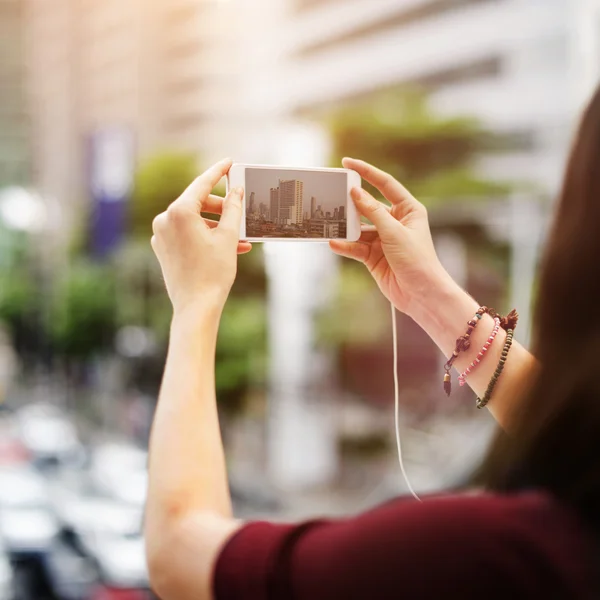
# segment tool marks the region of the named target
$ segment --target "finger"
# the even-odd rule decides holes
[[[173,204],[172,206],[192,211],[199,214],[207,200],[212,190],[227,173],[232,163],[231,159],[225,159],[213,165],[201,175],[196,178]]]
[[[251,251],[253,247],[251,243],[246,241],[241,241],[238,243],[237,254],[245,254]],[[211,229],[218,227],[219,221],[214,220],[210,219],[204,219],[207,226]],[[151,244],[152,248],[156,250],[157,244],[157,238],[153,235],[151,239]]]
[[[227,231],[239,235],[240,227],[242,216],[242,201],[244,192],[243,188],[236,188],[230,191],[223,205],[223,210],[219,225],[219,230]]]
[[[358,241],[363,242],[370,243],[372,242],[379,237],[379,235],[376,230],[375,228],[373,231],[362,231]]]
[[[367,261],[370,255],[370,245],[363,242],[349,242],[341,240],[331,240],[329,243],[331,249],[338,255],[353,259],[363,263]]]
[[[222,212],[224,198],[216,195],[210,194],[206,199],[202,206],[202,212],[204,213],[220,215]]]
[[[360,214],[370,220],[376,228],[382,241],[388,243],[393,243],[401,232],[402,226],[392,215],[381,202],[378,201],[367,192],[361,188],[354,187],[351,191],[352,198]]]
[[[407,209],[416,209],[422,206],[412,195],[408,190],[393,177],[387,173],[361,160],[350,158],[344,158],[342,162],[343,166],[354,170],[364,179],[378,189],[387,200],[396,205],[406,205]]]

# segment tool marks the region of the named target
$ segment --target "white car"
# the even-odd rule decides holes
[[[52,538],[57,533],[57,523],[51,512],[46,487],[43,479],[32,469],[25,467],[0,468],[0,536],[3,540],[10,553],[34,553],[43,552]]]

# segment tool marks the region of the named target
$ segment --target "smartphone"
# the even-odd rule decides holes
[[[292,240],[297,241],[324,241],[334,239],[357,241],[360,236],[360,217],[350,196],[350,189],[361,186],[361,177],[353,170],[337,168],[306,168],[240,164],[232,164],[227,177],[227,190],[241,186],[244,190],[244,212],[240,232],[240,239],[255,242]]]

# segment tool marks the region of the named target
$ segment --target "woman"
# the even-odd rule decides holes
[[[250,244],[238,241],[243,190],[232,190],[224,203],[209,192],[231,166],[229,160],[218,163],[200,177],[154,223],[153,246],[161,265],[174,310],[170,347],[151,440],[150,479],[146,526],[147,553],[152,584],[163,600],[296,598],[300,600],[416,597],[497,598],[600,598],[597,568],[600,557],[600,380],[597,370],[600,347],[600,312],[596,309],[600,279],[600,175],[596,165],[600,152],[600,91],[586,113],[572,153],[538,291],[535,359],[515,341],[488,406],[506,433],[498,436],[476,480],[485,491],[430,498],[421,503],[399,499],[355,518],[299,524],[239,523],[232,516],[215,400],[214,361],[219,318],[236,273],[236,254],[250,251]],[[385,296],[425,329],[447,357],[479,305],[450,279],[435,254],[425,209],[395,179],[360,161],[345,158],[343,165],[356,170],[391,202],[391,211],[360,189],[351,193],[359,212],[372,222],[377,232],[365,232],[359,242],[331,241],[334,252],[364,262]],[[499,361],[507,333],[501,328],[485,359],[466,381],[481,398]],[[495,326],[492,317],[485,313],[471,335],[471,348],[459,353],[454,365],[461,372],[472,361]],[[219,225],[202,220],[200,210],[223,214]]]

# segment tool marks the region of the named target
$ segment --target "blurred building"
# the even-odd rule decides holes
[[[162,148],[189,149],[209,160],[229,154],[242,161],[315,163],[327,158],[326,144],[317,132],[294,126],[302,116],[400,84],[417,83],[430,89],[434,109],[450,115],[463,114],[480,118],[484,125],[506,136],[514,151],[480,158],[480,174],[501,178],[534,180],[547,189],[556,189],[572,124],[574,91],[597,74],[597,0],[254,0],[158,0],[152,1],[22,0],[27,5],[32,95],[35,178],[44,192],[73,203],[85,195],[85,140],[93,131],[117,125],[132,130],[140,157]],[[17,0],[1,0],[4,6],[20,4]],[[2,61],[13,57],[4,51]]]
[[[574,17],[571,21],[572,55],[572,85],[574,92],[574,107],[576,111],[585,103],[598,85],[600,78],[600,0],[575,0],[573,4],[574,8]]]
[[[569,0],[354,0],[345,3],[332,0],[290,0],[279,44],[286,56],[286,86],[281,86],[282,104],[295,113],[302,114],[355,98],[366,97],[374,91],[408,83],[421,84],[431,91],[433,108],[450,115],[463,114],[480,118],[484,125],[506,136],[514,149],[513,153],[483,157],[480,162],[481,173],[500,178],[532,180],[554,190],[559,178],[570,131],[572,110],[569,85],[570,33],[573,5]]]
[[[24,0],[0,0],[0,187],[13,184],[28,184],[30,175],[29,128],[29,115],[26,90],[27,85],[25,43]]]
[[[130,131],[134,137],[137,156],[142,158],[163,149],[189,150],[201,156],[205,152],[216,115],[227,108],[227,101],[219,91],[227,85],[229,65],[235,65],[228,55],[228,45],[223,38],[225,14],[219,2],[200,0],[122,1],[26,0],[33,116],[35,179],[42,192],[70,206],[81,206],[88,192],[88,144],[92,135],[116,128]],[[221,59],[217,62],[211,59],[216,55]]]

